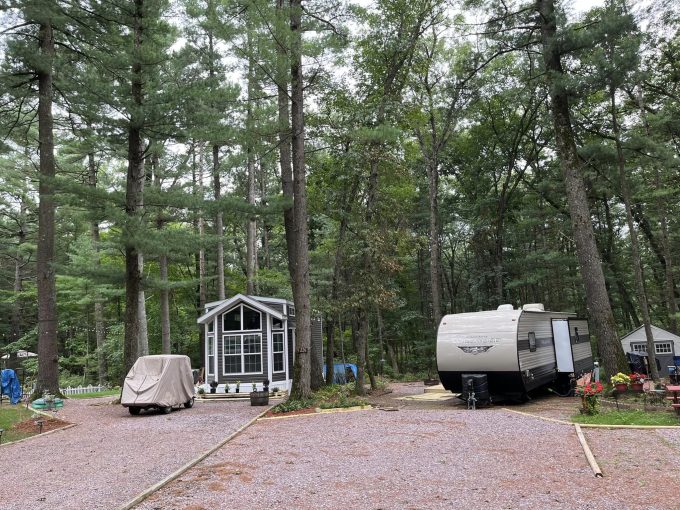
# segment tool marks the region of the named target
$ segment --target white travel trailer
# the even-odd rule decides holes
[[[462,374],[486,374],[490,395],[524,398],[532,390],[552,383],[567,384],[572,373],[577,377],[593,369],[593,361],[587,320],[578,318],[572,313],[545,311],[542,304],[529,304],[520,309],[513,309],[512,305],[501,305],[497,310],[447,315],[441,320],[437,337],[437,361],[440,380],[446,389],[457,393],[462,391]]]

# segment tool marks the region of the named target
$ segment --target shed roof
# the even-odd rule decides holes
[[[253,308],[271,315],[278,319],[283,319],[283,314],[276,310],[257,300],[245,295],[239,293],[232,297],[223,301],[214,303],[216,306],[197,319],[197,323],[204,324],[210,321],[215,316],[240,303],[244,303]]]
[[[653,337],[655,341],[671,341],[680,343],[680,336],[674,334],[666,330],[651,324]],[[631,341],[646,341],[646,337],[643,324],[621,338],[622,343],[624,340]]]

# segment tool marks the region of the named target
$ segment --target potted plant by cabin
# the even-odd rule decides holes
[[[240,391],[240,381],[236,381],[235,384],[235,393],[239,393]]]
[[[214,380],[210,382],[210,393],[212,394],[216,393],[217,385],[218,387],[218,382],[215,380]]]
[[[257,391],[256,384],[253,384],[253,391],[250,392],[250,398],[251,406],[264,406],[269,404],[269,380],[265,379],[263,382],[263,391]]]
[[[225,383],[225,387],[224,389],[225,393],[229,393],[229,384],[227,383]]]
[[[643,386],[644,382],[647,377],[646,375],[635,372],[635,373],[629,375],[630,381],[631,390],[635,392],[643,392]]]
[[[620,372],[610,378],[611,383],[615,386],[615,389],[619,392],[623,392],[627,391],[628,385],[630,381],[630,377],[622,372]]]

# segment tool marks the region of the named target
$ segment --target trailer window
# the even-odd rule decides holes
[[[528,335],[529,344],[529,348],[530,352],[535,352],[536,350],[536,337],[534,332],[529,332]]]

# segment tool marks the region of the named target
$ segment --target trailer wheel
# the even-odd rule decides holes
[[[133,406],[129,407],[128,406],[129,413],[134,416],[136,416],[140,414],[141,408],[137,407],[131,407]]]
[[[185,408],[189,409],[189,408],[193,407],[194,403],[194,397],[191,398],[191,399],[184,403]]]
[[[167,414],[171,413],[172,409],[172,407],[171,406],[168,406],[161,408],[163,414]]]

